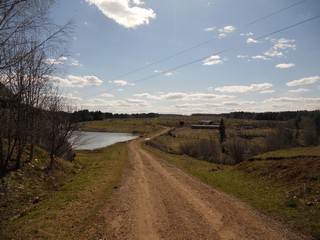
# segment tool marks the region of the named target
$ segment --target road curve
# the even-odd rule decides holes
[[[117,190],[104,212],[104,239],[152,240],[161,239],[208,239],[212,240],[221,239],[302,239],[253,209],[248,205],[229,195],[225,194],[210,187],[163,160],[158,158],[141,148],[142,138],[132,141],[129,145],[129,165],[124,175],[122,184]]]

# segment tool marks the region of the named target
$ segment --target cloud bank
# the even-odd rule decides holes
[[[292,86],[308,85],[312,84],[318,81],[319,79],[320,81],[320,76],[310,76],[312,77],[307,77],[292,81],[287,83],[287,86],[294,87]]]
[[[252,84],[248,86],[226,86],[215,88],[214,89],[210,88],[210,90],[215,90],[220,92],[229,93],[240,93],[255,92],[268,93],[270,92],[266,90],[269,90],[273,85],[270,83],[262,83],[260,84]]]
[[[278,64],[275,66],[276,68],[285,69],[295,67],[295,64],[291,63],[280,63],[282,64]]]
[[[102,84],[104,82],[95,76],[81,76],[69,75],[64,78],[56,76],[51,76],[51,80],[59,84],[60,86],[65,87],[77,87],[81,88],[85,86],[97,86]]]

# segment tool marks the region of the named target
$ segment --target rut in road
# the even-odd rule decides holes
[[[129,144],[129,165],[124,176],[122,185],[116,192],[104,213],[105,218],[104,225],[104,234],[106,239],[144,239],[148,240],[159,239],[241,239],[302,239],[254,210],[246,204],[233,197],[218,191],[204,184],[163,160],[155,157],[141,148],[142,139],[138,139]]]

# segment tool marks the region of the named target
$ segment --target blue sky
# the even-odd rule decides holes
[[[320,17],[301,23],[320,14],[320,1],[316,0],[294,1],[288,0],[155,0],[69,0],[56,2],[52,12],[55,22],[62,23],[69,19],[73,19],[76,25],[74,34],[69,47],[69,54],[55,62],[67,67],[65,71],[52,77],[63,90],[64,94],[80,109],[100,110],[104,112],[123,113],[137,113],[148,112],[188,114],[195,113],[222,113],[236,111],[254,111],[254,112],[320,109]],[[269,34],[296,24],[300,24],[270,35]]]

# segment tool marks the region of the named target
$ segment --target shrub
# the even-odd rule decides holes
[[[234,161],[236,162],[234,163],[239,163],[243,161],[244,161],[244,154],[246,150],[246,142],[242,138],[236,137],[235,138],[229,139],[226,144],[226,150]]]
[[[300,130],[301,128],[302,132],[301,138],[303,146],[314,146],[318,145],[318,138],[317,129],[315,121],[308,117],[304,117],[301,121],[299,125],[300,125]]]
[[[205,139],[200,139],[202,140],[191,142],[185,142],[180,144],[180,149],[182,154],[186,154],[186,155],[204,160],[211,162],[220,163],[220,153],[221,151],[219,145],[214,141],[207,140]]]
[[[287,128],[278,128],[275,132],[274,134],[269,135],[266,139],[266,147],[268,151],[270,151],[288,148],[293,146],[294,139],[293,132],[291,129]]]

